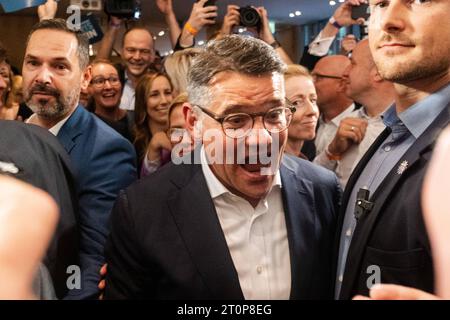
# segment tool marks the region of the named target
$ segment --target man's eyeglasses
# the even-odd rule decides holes
[[[105,84],[107,80],[109,82],[111,86],[116,86],[120,84],[120,80],[119,77],[115,76],[110,76],[109,78],[99,77],[92,79],[91,82],[92,85],[97,88],[102,88],[106,85]]]
[[[237,139],[242,138],[247,136],[253,128],[256,117],[262,117],[264,128],[271,133],[279,133],[287,129],[292,119],[292,117],[296,109],[290,102],[287,102],[285,106],[276,107],[264,112],[254,113],[250,114],[246,113],[235,113],[224,116],[218,115],[204,108],[197,106],[206,114],[218,122],[221,123],[223,131],[228,138]]]
[[[322,78],[338,79],[341,80],[344,78],[342,76],[328,75],[321,74],[319,73],[313,72],[311,75],[313,79],[314,82]]]

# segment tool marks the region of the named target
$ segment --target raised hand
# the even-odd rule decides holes
[[[363,25],[365,21],[362,17],[357,20],[352,19],[351,15],[352,13],[352,7],[367,3],[367,0],[348,0],[345,2],[337,8],[333,16],[338,24],[344,27],[357,24]]]
[[[203,7],[208,0],[200,0],[194,4],[189,18],[187,23],[192,27],[198,31],[199,31],[206,25],[211,25],[216,23],[214,19],[218,16],[217,12],[218,8],[217,6],[211,6]]]
[[[172,0],[156,0],[156,4],[158,8],[161,12],[162,13],[166,15],[173,13],[173,11]]]
[[[367,120],[359,118],[349,118],[344,119],[341,121],[337,132],[334,138],[328,147],[329,152],[335,155],[341,155],[345,153],[353,144],[359,144],[363,139],[365,135],[368,123]]]
[[[352,34],[349,34],[342,39],[341,46],[341,50],[342,54],[346,55],[352,51],[355,47],[357,45],[357,41],[356,37]]]
[[[233,27],[239,25],[240,21],[240,19],[239,6],[233,5],[228,5],[227,8],[227,12],[224,18],[224,20],[222,26],[221,31],[220,31],[222,35],[227,35],[231,34]]]
[[[56,1],[54,0],[46,0],[48,1],[44,4],[39,6],[38,9],[38,13],[39,19],[40,21],[45,20],[53,19],[55,16],[57,11],[58,5]]]

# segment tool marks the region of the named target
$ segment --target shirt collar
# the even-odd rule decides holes
[[[212,199],[217,198],[225,194],[232,194],[218,179],[212,171],[208,164],[208,160],[207,159],[205,150],[203,144],[200,152],[201,160],[201,164],[202,170],[206,180],[208,188],[210,192]],[[281,171],[277,170],[272,184],[271,191],[275,185],[281,188],[282,184],[281,179],[280,172]]]
[[[353,102],[349,107],[342,112],[330,121],[334,124],[338,127],[339,127],[341,120],[347,117],[353,112],[355,108],[355,104]]]
[[[383,121],[385,125],[391,127],[399,123],[403,123],[408,130],[416,139],[420,137],[442,111],[446,108],[450,101],[450,84],[447,85],[418,102],[399,114],[396,111],[396,106],[394,103],[383,115]]]
[[[50,133],[52,133],[56,137],[63,126],[67,121],[72,114],[71,112],[68,116],[57,123],[52,127],[49,129],[48,129]],[[31,123],[31,121],[35,116],[36,118],[36,114],[35,113],[31,115],[29,119],[27,119],[26,123]]]
[[[55,136],[57,136],[59,132],[63,126],[67,121],[72,114],[71,112],[68,116],[60,121],[51,128],[48,130]]]

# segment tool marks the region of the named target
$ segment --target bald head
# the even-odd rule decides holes
[[[350,64],[350,60],[346,56],[340,55],[335,55],[333,56],[327,56],[321,59],[316,65],[312,73],[314,78],[314,82],[318,96],[318,106],[324,117],[332,119],[334,116],[339,114],[352,104],[352,100],[349,99],[345,93],[346,91],[346,83],[343,79],[343,73]]]
[[[340,55],[335,55],[331,56],[327,56],[319,60],[314,69],[315,73],[330,75],[341,77],[346,68],[350,64],[350,60],[346,56]]]
[[[393,87],[392,83],[383,80],[379,74],[371,53],[368,39],[359,42],[354,49],[350,58],[351,63],[344,73],[344,78],[346,82],[347,86],[346,94],[355,101],[365,106],[367,112],[374,114],[375,113],[384,110],[386,106],[392,102],[393,98]]]
[[[367,64],[368,68],[371,68],[375,66],[375,63],[373,57],[371,53],[368,39],[364,39],[357,44],[352,52],[352,58],[356,57],[359,59],[357,60],[365,61]]]

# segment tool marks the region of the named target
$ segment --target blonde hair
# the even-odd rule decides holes
[[[171,55],[166,58],[164,63],[164,67],[167,74],[170,78],[172,82],[174,90],[181,93],[186,91],[187,85],[188,72],[191,66],[193,59],[203,50],[199,48],[190,48],[178,51]]]
[[[312,77],[309,71],[304,67],[300,65],[295,64],[291,64],[287,66],[287,69],[284,75],[285,80],[295,76],[303,76],[311,79],[312,81]]]

